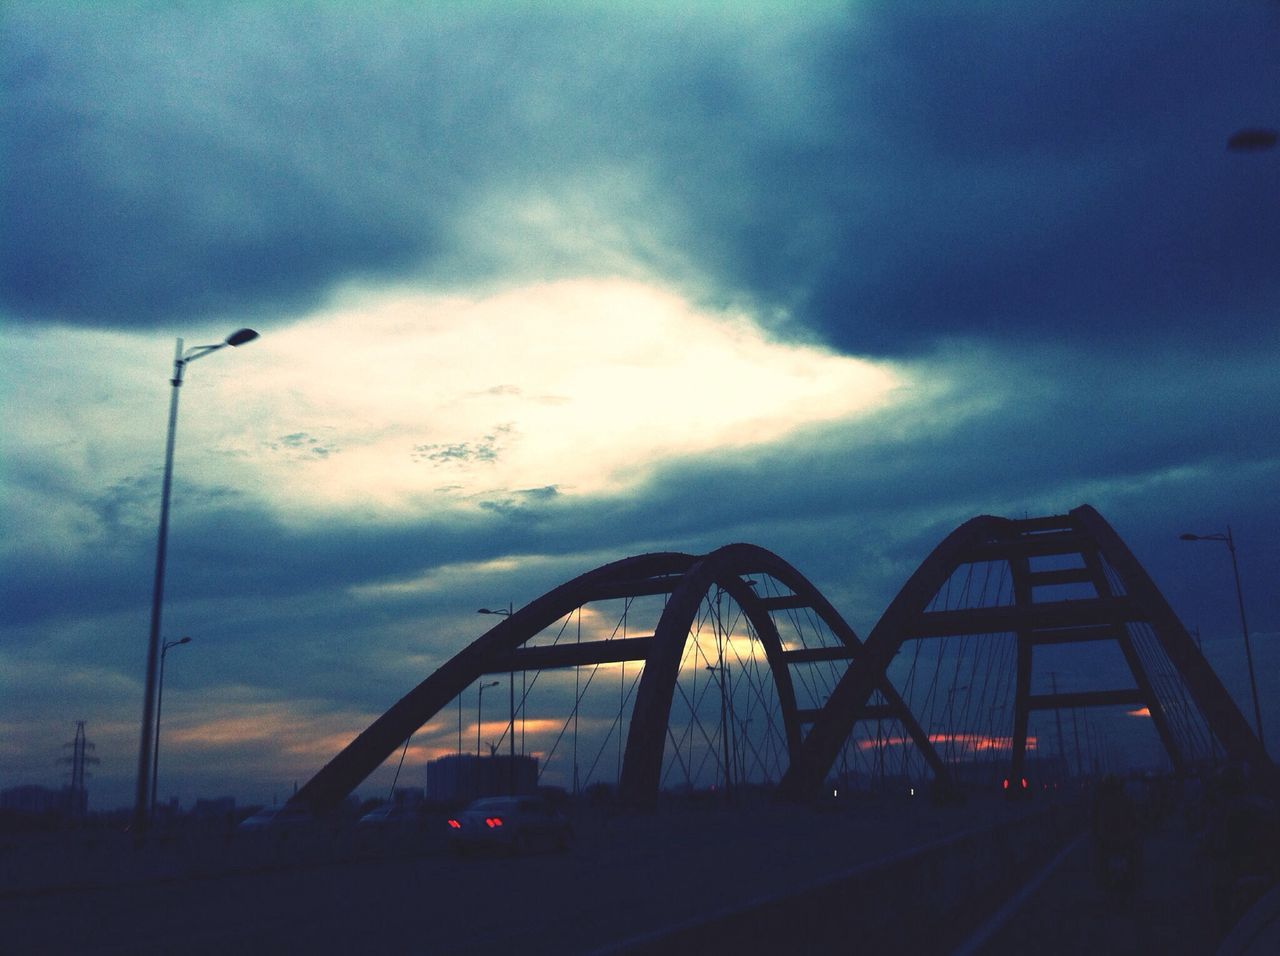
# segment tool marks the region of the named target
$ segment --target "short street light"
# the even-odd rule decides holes
[[[150,803],[152,819],[154,817],[156,805],[158,766],[158,758],[160,743],[163,686],[166,655],[170,648],[187,644],[192,641],[192,637],[186,636],[178,640],[164,642],[161,650],[158,685],[157,684],[155,730],[152,766],[151,797]]]
[[[150,763],[153,753],[154,706],[156,695],[157,675],[161,650],[160,632],[167,539],[168,518],[179,394],[186,366],[197,359],[228,346],[236,347],[256,339],[259,333],[251,329],[243,328],[230,334],[222,343],[192,347],[184,352],[182,338],[176,339],[176,346],[162,488],[162,494],[147,661],[145,690],[134,811],[132,829],[141,834],[149,823],[149,793],[152,777]]]
[[[483,691],[488,688],[497,686],[501,683],[497,680],[487,683],[481,683],[478,688],[477,709],[477,758],[481,757],[481,735],[482,713],[482,701]]]
[[[1263,726],[1248,630],[1236,552],[1229,524],[1226,532],[1203,535],[1184,533],[1179,536],[1181,540],[1190,542],[1209,541],[1225,543],[1230,553],[1234,577],[1249,676],[1253,707],[1255,712],[1255,723],[1259,743],[1265,752]]]
[[[509,674],[509,756],[510,760],[509,773],[509,792],[514,795],[515,754],[514,743],[514,669]],[[502,616],[508,619],[513,613],[513,607],[510,603],[507,609],[497,609],[481,608],[476,612],[480,614]],[[522,708],[524,703],[522,696]]]

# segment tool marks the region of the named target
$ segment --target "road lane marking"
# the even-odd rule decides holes
[[[952,952],[950,956],[976,956],[997,932],[1005,925],[1027,900],[1063,862],[1085,840],[1086,834],[1082,834],[1064,848],[1040,871],[1035,875],[965,941]]]

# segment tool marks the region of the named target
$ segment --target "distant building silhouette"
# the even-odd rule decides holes
[[[68,812],[71,793],[69,789],[54,789],[37,785],[21,785],[0,791],[0,809],[25,814],[60,814]]]
[[[213,798],[197,798],[190,812],[191,817],[199,821],[210,823],[224,822],[229,823],[236,817],[236,798],[229,796]]]
[[[479,758],[472,754],[454,754],[428,762],[426,796],[432,802],[455,802],[468,801],[479,796],[532,793],[537,791],[538,763],[536,758],[529,756],[493,755]]]

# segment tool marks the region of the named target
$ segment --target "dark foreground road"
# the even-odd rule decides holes
[[[427,844],[411,855],[346,851],[327,862],[296,850],[256,856],[252,868],[191,870],[169,867],[157,878],[126,867],[127,880],[94,879],[98,886],[33,888],[12,871],[0,887],[0,952],[21,954],[280,953],[571,954],[627,951],[627,940],[644,952],[669,953],[680,938],[669,936],[670,928],[704,924],[710,914],[735,914],[750,903],[790,894],[808,896],[848,871],[913,852],[910,848],[955,841],[961,831],[979,832],[1026,811],[997,802],[954,810],[933,808],[921,801],[820,810],[771,806],[733,812],[719,808],[581,820],[572,850],[512,858],[457,859]],[[1067,853],[1023,899],[991,898],[956,920],[944,943],[927,950],[878,945],[875,952],[954,953],[958,956],[1162,954],[1204,956],[1214,953],[1222,936],[1209,901],[1205,868],[1189,832],[1172,823],[1148,837],[1144,889],[1129,907],[1120,907],[1095,888],[1086,843]],[[857,953],[867,903],[851,893],[823,903],[819,915],[841,921],[836,944],[820,951]],[[914,912],[929,914],[928,890],[891,917],[909,927]],[[917,874],[954,883],[965,880],[962,860],[950,859],[944,877],[935,871]],[[780,952],[776,944],[736,939],[733,953]],[[728,951],[696,933],[699,953]],[[786,906],[779,918],[785,920],[799,907]],[[928,885],[910,874],[906,885]]]
[[[292,865],[281,855],[266,869],[206,876],[178,875],[138,881],[136,866],[130,882],[76,888],[0,890],[0,922],[3,952],[77,954],[355,952],[467,954],[514,953],[588,953],[768,895],[802,887],[828,875],[1006,817],[1011,809],[998,803],[943,811],[920,801],[825,810],[768,806],[752,810],[711,809],[584,820],[571,851],[515,858],[457,859],[438,851],[410,857],[348,858],[335,862]]]
[[[1207,859],[1198,850],[1195,835],[1178,820],[1172,818],[1146,836],[1143,880],[1134,899],[1125,904],[1100,891],[1094,877],[1088,840],[1079,839],[1002,927],[998,928],[983,946],[975,947],[976,956],[1035,953],[1039,956],[1147,956],[1204,956],[1215,953],[1225,931],[1218,924],[1211,901]]]

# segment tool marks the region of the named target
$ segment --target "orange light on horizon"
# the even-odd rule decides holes
[[[962,751],[966,750],[976,752],[991,751],[1006,752],[1012,750],[1012,738],[977,734],[956,733],[958,734],[935,733],[929,735],[929,742],[935,746],[950,744],[958,746]],[[912,738],[905,736],[896,736],[877,739],[861,739],[856,743],[860,750],[871,750],[879,746],[904,746],[915,743]],[[1025,749],[1030,750],[1038,750],[1038,738],[1033,735],[1028,735]]]

